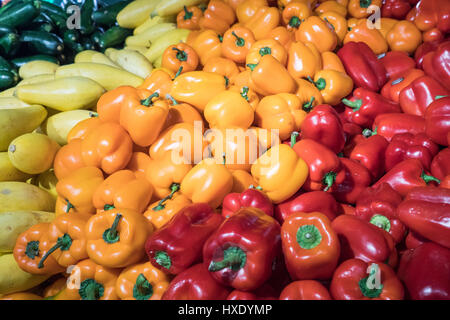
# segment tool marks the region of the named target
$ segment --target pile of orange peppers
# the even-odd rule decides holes
[[[79,299],[86,300],[133,299],[147,300],[170,299],[283,299],[287,300],[344,299],[450,299],[450,158],[449,41],[445,42],[450,28],[450,2],[443,0],[345,0],[329,1],[307,0],[212,0],[203,7],[187,6],[177,16],[177,27],[191,30],[186,42],[168,46],[163,55],[161,68],[155,69],[140,87],[121,86],[104,94],[97,103],[98,116],[80,122],[68,133],[68,143],[58,151],[53,166],[57,181],[56,220],[35,225],[19,236],[13,254],[20,268],[32,274],[52,275],[52,282],[41,292],[11,294],[3,299]],[[239,129],[253,134],[239,141],[225,135],[227,129]],[[249,147],[250,136],[255,137],[260,156],[254,158]],[[212,128],[224,134],[224,142],[207,133]],[[218,215],[212,228],[205,220],[211,215]],[[186,132],[192,139],[186,144],[179,132]],[[266,130],[278,130],[275,138]],[[239,164],[237,155],[243,155],[245,161]],[[77,278],[81,285],[68,285]],[[187,161],[176,162],[174,156]]]

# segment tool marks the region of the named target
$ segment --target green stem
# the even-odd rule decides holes
[[[219,261],[211,261],[208,270],[212,272],[219,271],[226,268],[230,268],[231,270],[236,271],[244,267],[246,263],[246,253],[239,247],[232,246],[223,251],[223,259]]]
[[[360,7],[363,8],[367,8],[371,5],[372,1],[373,0],[360,0]]]
[[[149,300],[153,294],[153,288],[151,284],[142,273],[140,274],[139,274],[136,280],[135,284],[133,288],[133,297],[137,300]]]
[[[293,148],[297,141],[297,137],[299,136],[299,132],[295,131],[291,133],[290,141],[290,145],[292,149]]]
[[[171,268],[171,259],[169,255],[166,252],[162,251],[157,251],[154,258],[157,264],[168,270]]]
[[[80,285],[79,294],[82,300],[98,300],[102,297],[104,293],[104,286],[93,279],[87,279],[83,281],[82,281]]]
[[[219,40],[222,44],[223,40],[223,36],[222,35],[218,35]]]
[[[180,61],[187,61],[188,56],[185,51],[179,49],[175,47],[172,47],[172,50],[177,51],[176,58]]]
[[[72,205],[69,200],[66,199],[67,205],[66,203],[66,208],[65,212],[68,213],[69,213],[70,209],[75,209],[75,206]]]
[[[437,178],[433,176],[429,175],[428,175],[423,171],[421,175],[421,177],[427,184],[432,181],[434,181],[438,183],[439,185],[441,181]]]
[[[151,209],[154,211],[159,211],[164,209],[165,207],[164,202],[170,199],[172,199],[173,195],[180,189],[180,184],[176,183],[172,183],[172,184],[170,187],[171,191],[170,194],[159,201],[158,205]]]
[[[192,18],[193,14],[193,12],[189,11],[188,11],[186,6],[184,6],[183,9],[185,13],[184,17],[183,18],[184,20],[188,20]]]
[[[363,102],[362,99],[357,99],[354,101],[349,100],[345,98],[341,100],[343,104],[344,104],[349,107],[353,109],[353,113],[354,112],[358,111],[361,107]]]
[[[253,69],[258,65],[256,64],[247,64],[246,66],[250,68],[251,71],[255,70]]]
[[[367,128],[362,131],[362,135],[367,138],[373,136],[377,134],[377,126],[373,131]]]
[[[315,85],[317,89],[322,90],[326,88],[326,80],[322,78],[319,78],[317,82],[316,82],[309,76],[307,77],[309,81]]]
[[[326,173],[323,178],[322,183],[326,186],[323,191],[328,191],[334,183],[336,179],[337,174],[336,173],[331,171],[331,172]]]
[[[264,47],[259,50],[259,54],[262,56],[266,55],[270,55],[272,51],[270,47]]]
[[[319,230],[316,226],[312,225],[302,225],[302,226],[298,228],[297,232],[296,237],[297,242],[301,248],[306,249],[312,249],[319,245],[320,244],[322,240],[322,236]]]
[[[56,243],[53,247],[49,249],[41,259],[38,264],[38,268],[40,269],[44,267],[43,263],[47,258],[48,256],[58,249],[60,249],[63,251],[69,250],[72,244],[72,239],[69,234],[65,233],[63,236],[58,238]]]
[[[115,209],[115,206],[114,205],[106,204],[105,204],[103,210],[106,211],[110,210]]]
[[[245,86],[242,88],[241,95],[245,100],[246,98],[246,101],[249,101],[248,92],[249,92],[249,88],[246,86]]]
[[[141,105],[148,107],[152,105],[153,105],[152,99],[154,98],[158,98],[160,93],[156,92],[154,93],[147,98],[140,101]]]
[[[447,95],[437,95],[436,97],[435,95],[435,100],[441,99],[449,96]]]
[[[27,244],[25,252],[25,255],[34,260],[35,257],[39,256],[39,241],[31,241],[27,243]]]
[[[231,33],[236,39],[236,46],[241,47],[243,47],[245,44],[245,40],[242,38],[238,36],[237,35],[234,31]]]
[[[396,85],[402,82],[404,79],[405,78],[401,77],[391,82],[391,85]]]
[[[372,264],[372,269],[371,269],[369,277],[366,277],[361,279],[358,283],[360,289],[362,293],[365,297],[371,298],[375,298],[379,297],[382,291],[383,287],[381,283],[379,288],[369,288],[367,283],[369,278],[370,277],[375,275],[373,274],[377,271],[375,266],[379,267],[378,266],[377,264]]]
[[[174,98],[169,94],[167,92],[166,97],[166,99],[170,100],[172,103],[172,105],[177,105],[179,104],[178,101],[174,100],[176,99]]]
[[[115,218],[111,227],[111,228],[106,229],[104,233],[103,232],[103,237],[104,241],[110,244],[114,243],[118,241],[119,241],[119,234],[117,230],[118,225],[122,216],[120,213],[118,213]]]
[[[308,103],[303,104],[302,109],[306,112],[310,112],[313,108],[313,103],[315,99],[315,98],[313,95]]]
[[[225,84],[226,89],[229,85],[229,78],[225,76],[224,75],[225,83]]]
[[[297,16],[293,16],[289,21],[288,25],[293,28],[298,28],[300,26],[301,22],[300,18]]]
[[[382,215],[376,214],[370,219],[370,223],[371,223],[384,230],[388,232],[389,232],[391,227],[390,220],[386,217]]]
[[[181,73],[183,69],[183,66],[180,66],[177,72],[174,77],[175,80]]]

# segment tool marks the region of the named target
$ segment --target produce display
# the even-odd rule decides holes
[[[450,14],[450,0],[13,0],[3,2],[0,11],[0,300],[450,300]]]

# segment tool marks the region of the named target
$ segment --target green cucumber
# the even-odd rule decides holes
[[[81,8],[80,19],[80,31],[82,35],[90,35],[95,30],[95,26],[92,20],[92,16],[94,9],[94,1],[92,0],[85,0]]]
[[[7,70],[0,70],[0,90],[4,90],[14,86],[15,85],[16,85],[19,79],[19,76]]]
[[[109,27],[115,24],[117,15],[122,9],[130,3],[130,1],[122,1],[102,8],[96,11],[92,14],[92,20],[98,25]]]
[[[63,41],[60,37],[54,34],[48,33],[41,31],[25,31],[21,33],[20,38],[21,43],[25,44],[28,48],[37,53],[41,54],[54,55],[58,54],[62,52],[64,48]]]
[[[119,26],[113,26],[106,31],[100,36],[99,43],[99,47],[101,50],[105,50],[107,48],[115,46],[123,43],[126,37],[130,36],[132,34],[132,30],[130,29],[123,28]]]
[[[58,59],[53,56],[48,55],[38,54],[39,55],[34,55],[25,57],[21,57],[12,59],[10,62],[14,67],[18,69],[23,65],[31,61],[42,60],[43,60],[59,64]]]
[[[16,5],[9,8],[9,10],[4,11],[0,16],[0,25],[9,26],[7,27],[15,28],[19,27],[23,28],[39,15],[41,3],[40,1],[35,1],[31,2],[25,3],[20,2],[16,3]]]
[[[8,33],[0,38],[0,54],[4,55],[11,56],[15,54],[19,48],[20,44],[19,37],[16,33]]]

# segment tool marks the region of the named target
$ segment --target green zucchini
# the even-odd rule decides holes
[[[82,6],[80,11],[80,31],[82,35],[89,35],[95,30],[95,26],[92,20],[92,16],[94,9],[94,0],[85,0],[85,1]]]
[[[9,88],[17,84],[19,77],[18,75],[11,72],[7,70],[0,70],[0,90],[4,90]]]
[[[22,3],[23,5],[23,1],[19,0],[15,1],[11,1],[9,2],[5,5],[0,8],[0,16],[13,7],[17,5],[19,4],[17,3]]]
[[[15,54],[19,48],[20,44],[19,37],[16,33],[8,33],[0,38],[0,54],[4,55],[11,56]]]
[[[130,3],[130,1],[122,1],[102,8],[96,11],[92,14],[92,20],[98,25],[109,27],[115,24],[117,15],[122,9]]]
[[[83,51],[83,46],[79,43],[80,37],[79,32],[76,30],[66,30],[63,35],[63,39],[65,47],[70,50],[77,53],[81,51]]]
[[[35,52],[40,54],[55,55],[60,53],[64,50],[63,40],[57,35],[41,31],[23,31],[20,36],[20,42],[26,45],[30,49]]]
[[[67,19],[67,15],[65,11],[60,7],[51,3],[44,1],[43,1],[41,5],[41,11],[46,13],[52,16],[55,15],[57,15],[65,19]]]
[[[104,31],[100,26],[97,30],[92,33],[90,37],[92,41],[93,41],[96,46],[99,46],[101,36],[104,32]]]
[[[99,47],[101,50],[105,50],[107,48],[115,46],[123,43],[126,37],[130,36],[132,34],[132,30],[130,29],[123,28],[119,26],[113,26],[106,31],[100,36],[99,43]]]
[[[7,27],[15,28],[19,27],[23,28],[39,15],[41,3],[40,1],[35,1],[26,3],[19,2],[15,5],[11,7],[0,15],[0,25],[9,26]]]
[[[5,26],[1,26],[0,24],[0,37],[10,33],[17,33],[16,29],[9,27]]]
[[[1,70],[5,71],[3,70],[9,71],[13,69],[14,68],[9,61],[4,58],[1,55],[0,57],[0,70]]]
[[[10,62],[14,67],[18,69],[23,65],[31,61],[39,60],[43,60],[59,64],[59,63],[58,59],[53,56],[48,55],[38,54],[39,55],[34,55],[25,57],[21,57],[12,59]]]
[[[88,37],[83,37],[80,42],[84,50],[96,50],[96,46],[92,39]]]

